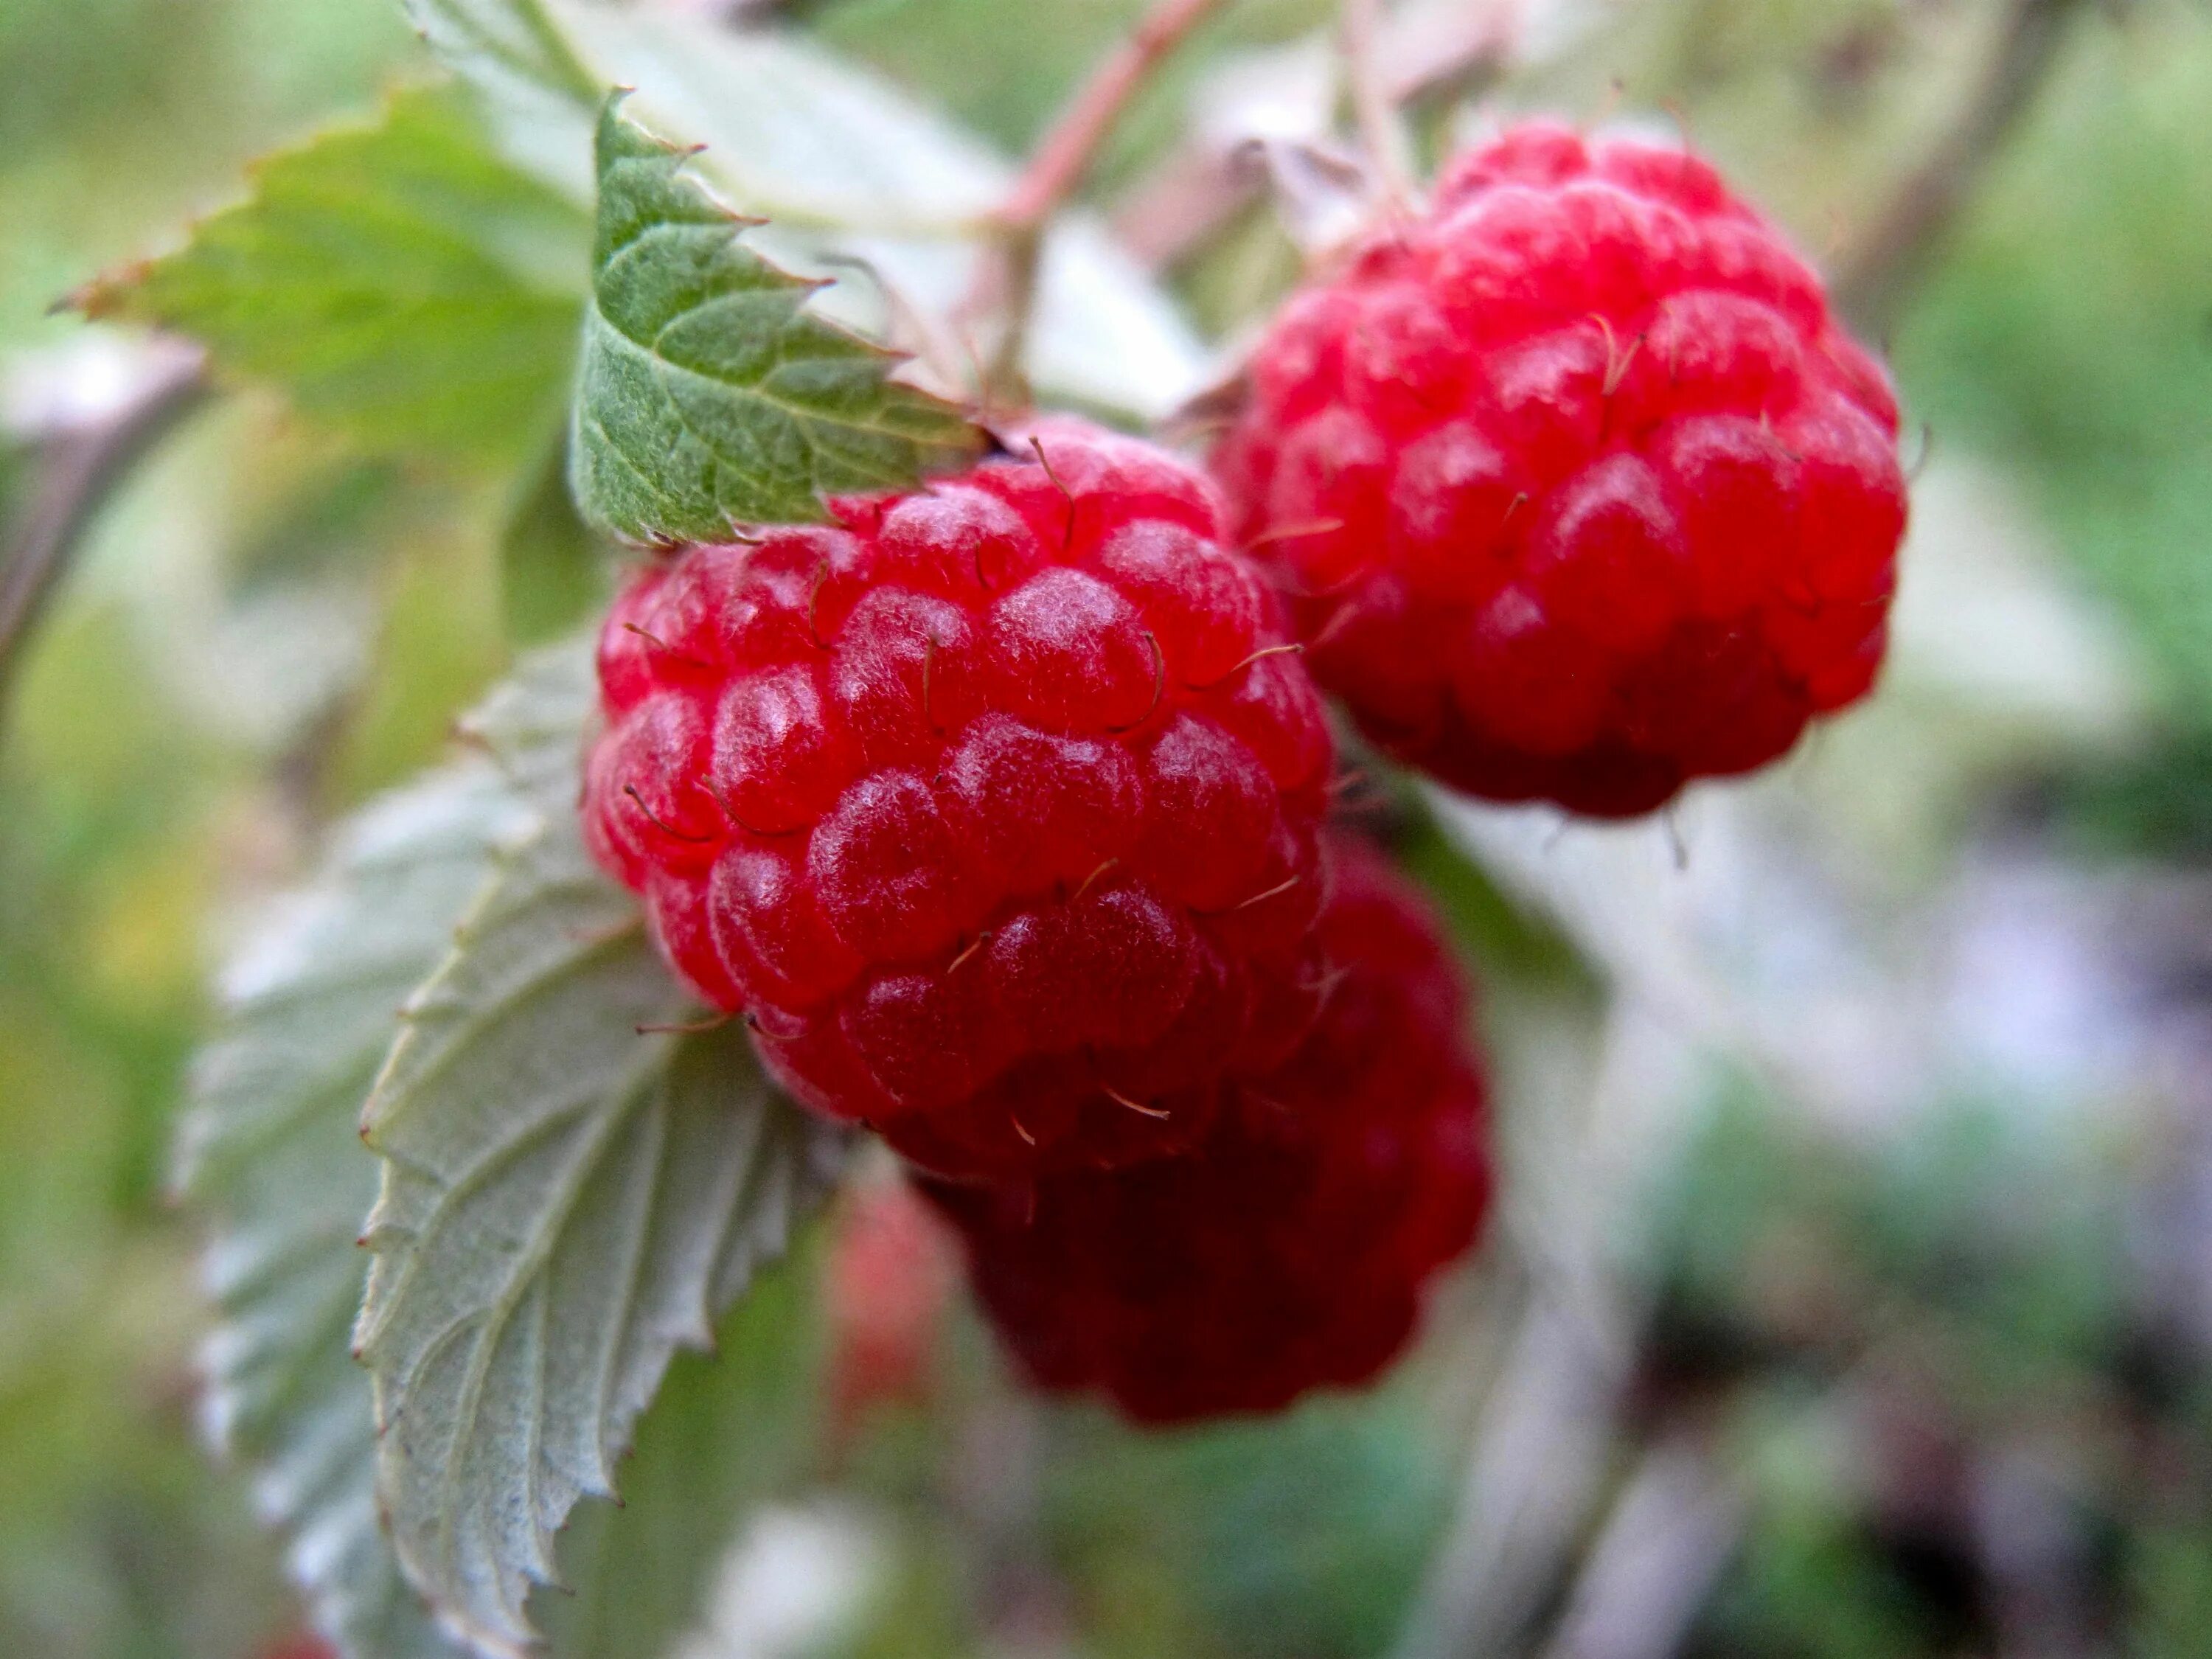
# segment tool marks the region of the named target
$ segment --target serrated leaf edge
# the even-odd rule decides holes
[[[724,247],[737,247],[775,281],[788,286],[797,296],[790,310],[860,357],[872,359],[883,369],[883,387],[895,409],[949,420],[951,428],[940,438],[918,434],[881,419],[838,421],[847,429],[912,444],[922,474],[931,470],[933,455],[940,461],[981,448],[985,436],[969,410],[892,376],[915,356],[877,342],[812,308],[810,298],[835,280],[805,276],[789,270],[743,240],[743,233],[770,222],[739,211],[723,199],[711,180],[687,165],[708,147],[673,143],[621,112],[633,88],[612,88],[600,107],[594,144],[595,172],[602,184],[611,167],[605,157],[609,134],[618,127],[637,136],[655,153],[635,155],[613,164],[649,167],[687,185],[708,211],[728,227]],[[686,417],[682,399],[664,388],[677,375],[777,410],[814,456],[822,453],[808,426],[823,416],[755,386],[741,386],[668,362],[656,346],[616,325],[599,303],[599,292],[606,272],[654,231],[665,228],[672,221],[646,222],[603,256],[594,244],[591,295],[586,308],[586,334],[598,328],[644,362],[663,389],[664,401],[687,434],[710,457],[720,453]],[[599,419],[584,410],[579,399],[573,418],[579,428],[588,426],[599,437],[593,459],[611,456],[651,495],[663,493],[632,461]],[[877,487],[891,489],[913,482],[904,471],[883,471]],[[659,544],[669,538],[653,535],[647,544]],[[954,433],[965,433],[965,442],[953,441]],[[750,521],[731,520],[728,529]]]

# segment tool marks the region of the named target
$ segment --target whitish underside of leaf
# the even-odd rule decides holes
[[[533,1640],[525,1607],[531,1583],[554,1580],[553,1536],[580,1495],[613,1493],[615,1465],[677,1348],[708,1345],[714,1322],[833,1181],[842,1140],[769,1087],[738,1026],[684,1034],[658,1029],[694,1016],[647,942],[635,904],[592,866],[574,826],[572,772],[563,807],[514,849],[467,918],[444,965],[409,1002],[404,1028],[369,1101],[364,1131],[386,1170],[366,1237],[376,1256],[356,1340],[377,1385],[380,1490],[403,1563],[453,1630],[487,1652],[520,1653]],[[486,711],[487,741],[529,706]]]
[[[591,639],[544,647],[522,659],[512,674],[459,721],[460,735],[488,753],[513,788],[545,817],[572,816],[576,804],[582,750],[592,730],[599,693]]]
[[[638,955],[628,901],[588,876],[571,830],[578,750],[593,691],[588,650],[570,647],[533,657],[465,726],[486,752],[376,805],[349,824],[315,881],[250,941],[225,977],[223,1023],[198,1063],[179,1149],[179,1182],[213,1224],[206,1273],[222,1315],[206,1355],[210,1429],[251,1468],[262,1510],[287,1536],[289,1561],[323,1628],[350,1659],[453,1659],[457,1631],[498,1649],[520,1645],[518,1632],[491,1636],[467,1597],[448,1600],[442,1631],[404,1572],[380,1516],[392,1461],[428,1430],[485,1484],[459,1490],[453,1535],[465,1536],[501,1504],[545,1504],[564,1476],[543,1460],[590,1462],[597,1487],[678,1343],[698,1343],[831,1177],[839,1139],[769,1094],[736,1032],[639,1036],[629,1020],[676,1003],[662,969]],[[790,1469],[814,1356],[804,1279],[786,1274],[722,1325],[723,1359],[689,1365],[623,1475],[629,1506],[570,1528],[556,1554],[579,1590],[548,1613],[558,1659],[653,1659],[686,1624],[738,1505]],[[371,1376],[349,1352],[371,1258],[356,1240],[380,1167],[358,1135],[361,1106],[391,1048],[397,1009],[412,995],[422,1028],[386,1078],[410,1077],[392,1143],[433,1166],[399,1171],[382,1215],[409,1236],[418,1291],[385,1306],[386,1340],[403,1350],[478,1292],[523,1310],[544,1364],[511,1389],[487,1320],[450,1333],[447,1346],[489,1342],[485,1417],[446,1416],[436,1360],[380,1444]],[[526,1168],[501,1162],[502,1115],[525,1072],[497,1056],[540,1050],[532,1079],[562,1073],[567,1099],[551,1113],[516,1112]],[[595,1060],[583,1024],[531,1032],[529,981],[562,985],[592,1005],[603,988],[621,1014],[587,1012],[612,1053]],[[532,1214],[528,1182],[552,1162],[574,1176],[564,1207]],[[513,1241],[526,1232],[544,1240],[532,1280],[518,1287]],[[569,1087],[583,1072],[623,1079],[580,1109]],[[418,1483],[403,1479],[396,1520],[420,1522]],[[434,1167],[445,1151],[471,1160],[458,1182]],[[454,918],[472,914],[469,947],[455,951]],[[493,1418],[516,1426],[507,1439],[485,1434]]]
[[[205,1410],[215,1437],[250,1468],[259,1509],[288,1540],[288,1559],[323,1630],[347,1652],[389,1659],[448,1659],[453,1652],[403,1577],[377,1520],[370,1379],[349,1358],[348,1335],[361,1300],[368,1261],[356,1237],[376,1191],[377,1166],[356,1137],[358,1108],[390,1043],[394,1009],[449,946],[452,921],[489,873],[491,846],[527,820],[490,765],[480,762],[444,772],[371,808],[348,828],[314,884],[295,897],[243,950],[225,980],[220,1032],[199,1057],[180,1139],[180,1182],[213,1221],[205,1272],[222,1317],[207,1346]]]
[[[574,331],[586,284],[585,220],[570,200],[495,155],[463,93],[419,89],[396,95],[376,125],[334,131],[260,164],[248,199],[200,222],[178,252],[98,280],[79,297],[88,314],[158,324],[199,339],[232,371],[279,384],[307,411],[374,447],[487,463],[509,463],[541,447],[556,426],[573,372]]]
[[[586,314],[571,452],[576,494],[588,514],[641,543],[718,539],[737,524],[817,520],[824,494],[908,487],[925,471],[957,464],[976,448],[978,435],[957,408],[888,378],[898,359],[805,308],[818,283],[786,273],[742,244],[739,222],[684,171],[687,156],[623,118],[611,99],[598,126],[599,216],[592,252],[593,301]]]
[[[473,80],[551,100],[570,102],[586,112],[596,105],[603,89],[578,58],[559,23],[541,0],[400,0],[404,11],[435,52]]]
[[[763,1274],[717,1329],[717,1352],[678,1355],[620,1469],[623,1504],[581,1505],[561,1536],[556,1552],[567,1593],[541,1592],[530,1603],[557,1659],[667,1659],[695,1650],[673,1645],[705,1618],[718,1566],[739,1534],[747,1510],[773,1492],[789,1490],[809,1470],[821,1414],[820,1378],[825,1339],[816,1251],[803,1247]]]

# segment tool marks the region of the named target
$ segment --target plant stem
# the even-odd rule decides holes
[[[1911,290],[1927,271],[1986,171],[2049,75],[2080,0],[2013,0],[1984,74],[1953,125],[1918,169],[1908,177],[1843,264],[1833,290],[1842,308],[1859,327],[1879,339],[1893,329]]]
[[[1381,0],[1342,0],[1340,30],[1350,97],[1361,147],[1386,207],[1399,207],[1411,199],[1413,171],[1404,130],[1397,115],[1396,102],[1380,59]]]
[[[49,438],[33,466],[26,501],[9,521],[0,545],[0,730],[4,730],[7,695],[21,656],[85,531],[111,489],[156,441],[198,403],[208,390],[203,358],[196,352],[181,352],[150,375],[131,400],[95,424]]]
[[[1226,3],[1228,0],[1158,0],[1124,42],[1100,64],[1042,139],[998,216],[1003,226],[1018,230],[1038,228],[1079,186],[1103,142],[1127,104],[1162,63],[1196,27]]]
[[[1128,37],[1101,63],[1042,138],[993,222],[1001,239],[998,258],[984,268],[999,276],[1006,324],[986,374],[986,403],[1000,390],[1023,398],[1021,366],[1035,301],[1044,227],[1081,185],[1104,140],[1132,99],[1192,31],[1227,3],[1229,0],[1158,0]]]

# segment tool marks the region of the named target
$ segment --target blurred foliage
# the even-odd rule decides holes
[[[451,720],[524,643],[561,633],[603,600],[608,562],[568,504],[545,422],[490,434],[509,467],[492,478],[356,451],[289,410],[247,395],[197,416],[114,501],[23,668],[0,745],[0,1652],[74,1659],[243,1659],[295,1619],[246,1493],[194,1443],[191,1232],[164,1201],[165,1156],[181,1070],[204,1020],[204,974],[242,903],[299,869],[323,822],[441,751]],[[2108,1102],[2053,1127],[1999,1096],[1931,1108],[1899,1133],[1850,1138],[1814,1128],[1740,1078],[1669,1161],[1644,1234],[1616,1242],[1658,1296],[1639,1362],[1635,1433],[1711,1426],[1751,1519],[1691,1638],[1691,1651],[1843,1659],[1987,1650],[2001,1595],[1967,1490],[2056,1460],[2057,1583],[2108,1651],[2183,1659],[2212,1631],[2212,1370],[2159,1262],[2187,1251],[2189,1152],[2087,1133]],[[1997,477],[2063,550],[2063,591],[2112,619],[2155,703],[2144,742],[2063,746],[2011,773],[1996,762],[1925,867],[1952,869],[1983,833],[2193,879],[2212,850],[2212,13],[2181,0],[2079,10],[2057,76],[2004,150],[1892,343],[1911,418]],[[1384,1651],[1448,1510],[1460,1424],[1410,1379],[1369,1400],[1319,1402],[1281,1421],[1148,1440],[1075,1411],[1042,1430],[1026,1524],[1101,1654],[1328,1659]],[[48,307],[100,270],[178,246],[185,221],[243,200],[246,161],[337,118],[360,125],[425,67],[388,0],[6,0],[0,16],[0,368],[82,331]],[[1997,12],[1989,0],[1679,0],[1601,13],[1591,45],[1513,95],[1587,115],[1668,107],[1820,249],[1846,235],[1942,125]],[[1018,150],[1141,0],[806,0],[793,17]],[[951,1431],[917,1415],[882,1426],[836,1476],[881,1510],[890,1559],[851,1655],[965,1656],[989,1641],[992,1575],[963,1545]],[[1599,999],[1601,977],[1413,815],[1389,818],[1404,858],[1445,901],[1499,1008]],[[1115,190],[1171,149],[1194,94],[1224,53],[1322,27],[1322,0],[1244,0],[1143,99],[1099,170]],[[1239,318],[1294,274],[1281,234],[1256,209],[1176,279],[1209,325]],[[1003,1382],[972,1347],[948,1360],[947,1413],[975,1412]],[[1893,759],[1911,767],[1984,741],[1962,727]],[[0,516],[21,489],[21,458],[0,453]]]
[[[1837,1143],[1745,1087],[1719,1101],[1661,1187],[1643,1268],[1660,1294],[1642,1373],[1644,1432],[1691,1419],[1716,1422],[1747,1508],[1741,1547],[1706,1607],[1690,1653],[1894,1656],[1990,1650],[2025,1601],[2058,1651],[2080,1651],[2089,1633],[2128,1635],[2127,1652],[2202,1652],[2208,1559],[2185,1553],[2212,1502],[2205,1341],[2183,1307],[2162,1306],[2159,1261],[2191,1245],[2137,1154],[1982,1105],[1938,1106],[1877,1152]],[[2033,1559],[2008,1559],[2027,1534]]]
[[[1057,1556],[1084,1597],[1081,1626],[1106,1653],[1216,1652],[1270,1659],[1347,1659],[1382,1650],[1398,1627],[1447,1510],[1450,1468],[1419,1418],[1399,1402],[1318,1401],[1298,1408],[1283,1421],[1221,1426],[1150,1437],[1092,1417],[1073,1420],[1047,1500]]]
[[[2212,19],[2200,8],[2146,5],[2116,27],[2084,30],[2040,114],[1993,173],[1969,229],[1894,343],[1900,374],[1939,442],[1968,442],[2005,457],[2096,582],[2139,631],[2181,720],[2198,726],[2212,720],[2212,567],[2203,556],[2212,534],[2212,155],[2203,113],[2212,102]]]
[[[236,197],[239,169],[253,155],[295,136],[301,124],[362,107],[409,56],[410,39],[395,8],[370,0],[14,0],[0,12],[0,136],[8,161],[0,172],[0,212],[12,228],[0,270],[0,340],[57,339],[72,325],[40,319],[52,300],[104,266],[172,241],[185,218]]]
[[[2032,795],[2033,805],[2063,825],[2073,843],[2087,854],[2109,855],[2143,854],[2202,865],[2212,862],[2212,727],[2183,725],[2142,751],[2118,756],[2101,764],[2081,767],[2046,783]]]

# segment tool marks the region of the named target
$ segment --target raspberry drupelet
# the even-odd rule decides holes
[[[1196,1153],[1125,1170],[1049,1176],[1024,1188],[923,1186],[964,1236],[973,1283],[1000,1335],[1039,1386],[1058,1391],[1103,1393],[1133,1419],[1157,1423],[1279,1408],[1316,1387],[1358,1385],[1377,1374],[1411,1340],[1429,1280],[1474,1241],[1491,1193],[1483,1079],[1467,1034],[1467,990],[1425,904],[1374,853],[1345,842],[1322,931],[1333,988],[1309,1039],[1275,1076],[1245,1085]]]
[[[1313,671],[1377,744],[1458,788],[1502,800],[1547,798],[1583,813],[1625,817],[1657,807],[1692,777],[1744,773],[1784,753],[1811,717],[1842,708],[1867,692],[1880,665],[1906,499],[1896,454],[1897,408],[1882,368],[1844,332],[1817,278],[1780,236],[1695,155],[1624,139],[1588,143],[1570,129],[1531,122],[1450,165],[1425,216],[1372,230],[1336,271],[1293,296],[1252,356],[1249,402],[1212,457],[1243,538],[1289,594]]]
[[[830,526],[772,528],[742,544],[693,547],[643,573],[616,603],[599,660],[606,727],[587,762],[583,811],[586,838],[604,866],[645,897],[657,940],[675,969],[713,1006],[745,1012],[769,1066],[808,1105],[872,1127],[915,1164],[962,1179],[1024,1178],[1043,1169],[1121,1165],[1193,1145],[1206,1133],[1227,1079],[1271,1068],[1304,1035],[1321,992],[1311,928],[1327,886],[1317,836],[1334,760],[1324,712],[1261,579],[1219,543],[1218,501],[1204,476],[1153,447],[1070,421],[1045,421],[1008,438],[1010,454],[907,495],[835,501]]]

